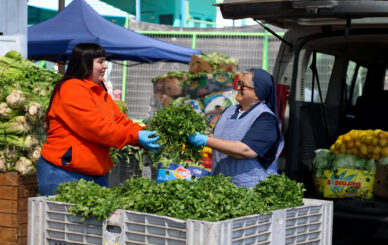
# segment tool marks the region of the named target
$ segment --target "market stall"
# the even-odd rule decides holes
[[[107,54],[111,59],[122,60],[130,60],[149,63],[162,60],[186,63],[189,63],[192,54],[200,54],[199,50],[188,48],[154,39],[125,28],[111,22],[102,17],[83,0],[75,0],[54,17],[44,22],[28,27],[28,58],[35,60],[49,60],[53,61],[66,60],[77,43],[84,42],[90,42],[99,44],[106,50]]]

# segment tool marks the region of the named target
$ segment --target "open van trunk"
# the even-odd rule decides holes
[[[232,19],[249,18],[287,29],[278,53],[273,73],[275,81],[289,86],[290,92],[288,103],[289,108],[284,125],[286,145],[285,163],[283,169],[289,177],[305,183],[307,191],[306,195],[320,199],[315,193],[312,182],[312,161],[315,155],[314,150],[321,148],[329,149],[338,136],[354,129],[380,129],[388,131],[388,41],[388,1],[323,1],[239,0],[225,0],[223,4],[218,4],[224,18]],[[345,234],[378,244],[377,239],[388,240],[388,200],[377,197],[372,201],[365,201],[350,199],[334,199],[334,241],[336,235]]]

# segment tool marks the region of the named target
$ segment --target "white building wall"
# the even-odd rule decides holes
[[[3,55],[7,52],[11,50],[15,50],[21,53],[25,57],[27,57],[27,0],[0,0],[0,33],[3,33],[0,37],[0,55]]]

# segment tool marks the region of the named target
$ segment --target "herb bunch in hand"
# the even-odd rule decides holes
[[[174,102],[170,102],[170,104],[155,112],[154,116],[150,120],[146,120],[147,130],[154,130],[158,132],[160,136],[158,143],[164,146],[158,149],[159,154],[151,154],[152,159],[155,164],[168,160],[172,163],[179,163],[186,162],[187,160],[196,162],[201,158],[200,154],[201,148],[189,144],[188,139],[188,135],[198,132],[204,133],[205,131],[209,129],[205,121],[204,117],[196,113],[190,104],[178,104]]]

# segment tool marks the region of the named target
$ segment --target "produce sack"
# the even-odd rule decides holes
[[[172,180],[177,179],[193,181],[197,180],[199,178],[210,175],[210,171],[202,168],[189,166],[187,167],[184,166],[179,164],[171,163],[165,168],[162,167],[163,163],[159,163],[158,165],[157,174],[157,178],[156,183],[158,184]]]
[[[163,106],[167,105],[172,100],[178,97],[183,95],[183,85],[189,78],[189,74],[186,72],[169,72],[167,73],[152,79],[153,85],[154,98],[157,109],[159,109]]]
[[[233,90],[234,91],[221,92],[217,93],[213,93],[205,97],[204,102],[205,109],[204,111],[207,122],[210,127],[213,128],[224,110],[228,107],[237,104],[236,98],[236,94],[237,92]]]
[[[221,72],[217,72],[213,73],[204,73],[196,74],[191,76],[191,81],[184,84],[184,92],[192,98],[204,97],[214,92],[227,91],[233,90],[233,80],[235,76],[235,73]]]
[[[236,72],[238,64],[238,60],[234,58],[232,58],[226,55],[217,53],[209,53],[211,54],[192,55],[191,58],[189,66],[189,71],[192,73],[206,72],[210,73],[215,71],[218,70],[224,70],[228,72]]]
[[[368,199],[373,199],[373,188],[376,172],[363,170],[353,169],[338,168],[334,171],[330,170],[323,170],[323,177],[318,177],[314,174],[313,179],[315,188],[318,194],[325,198],[345,198]]]

